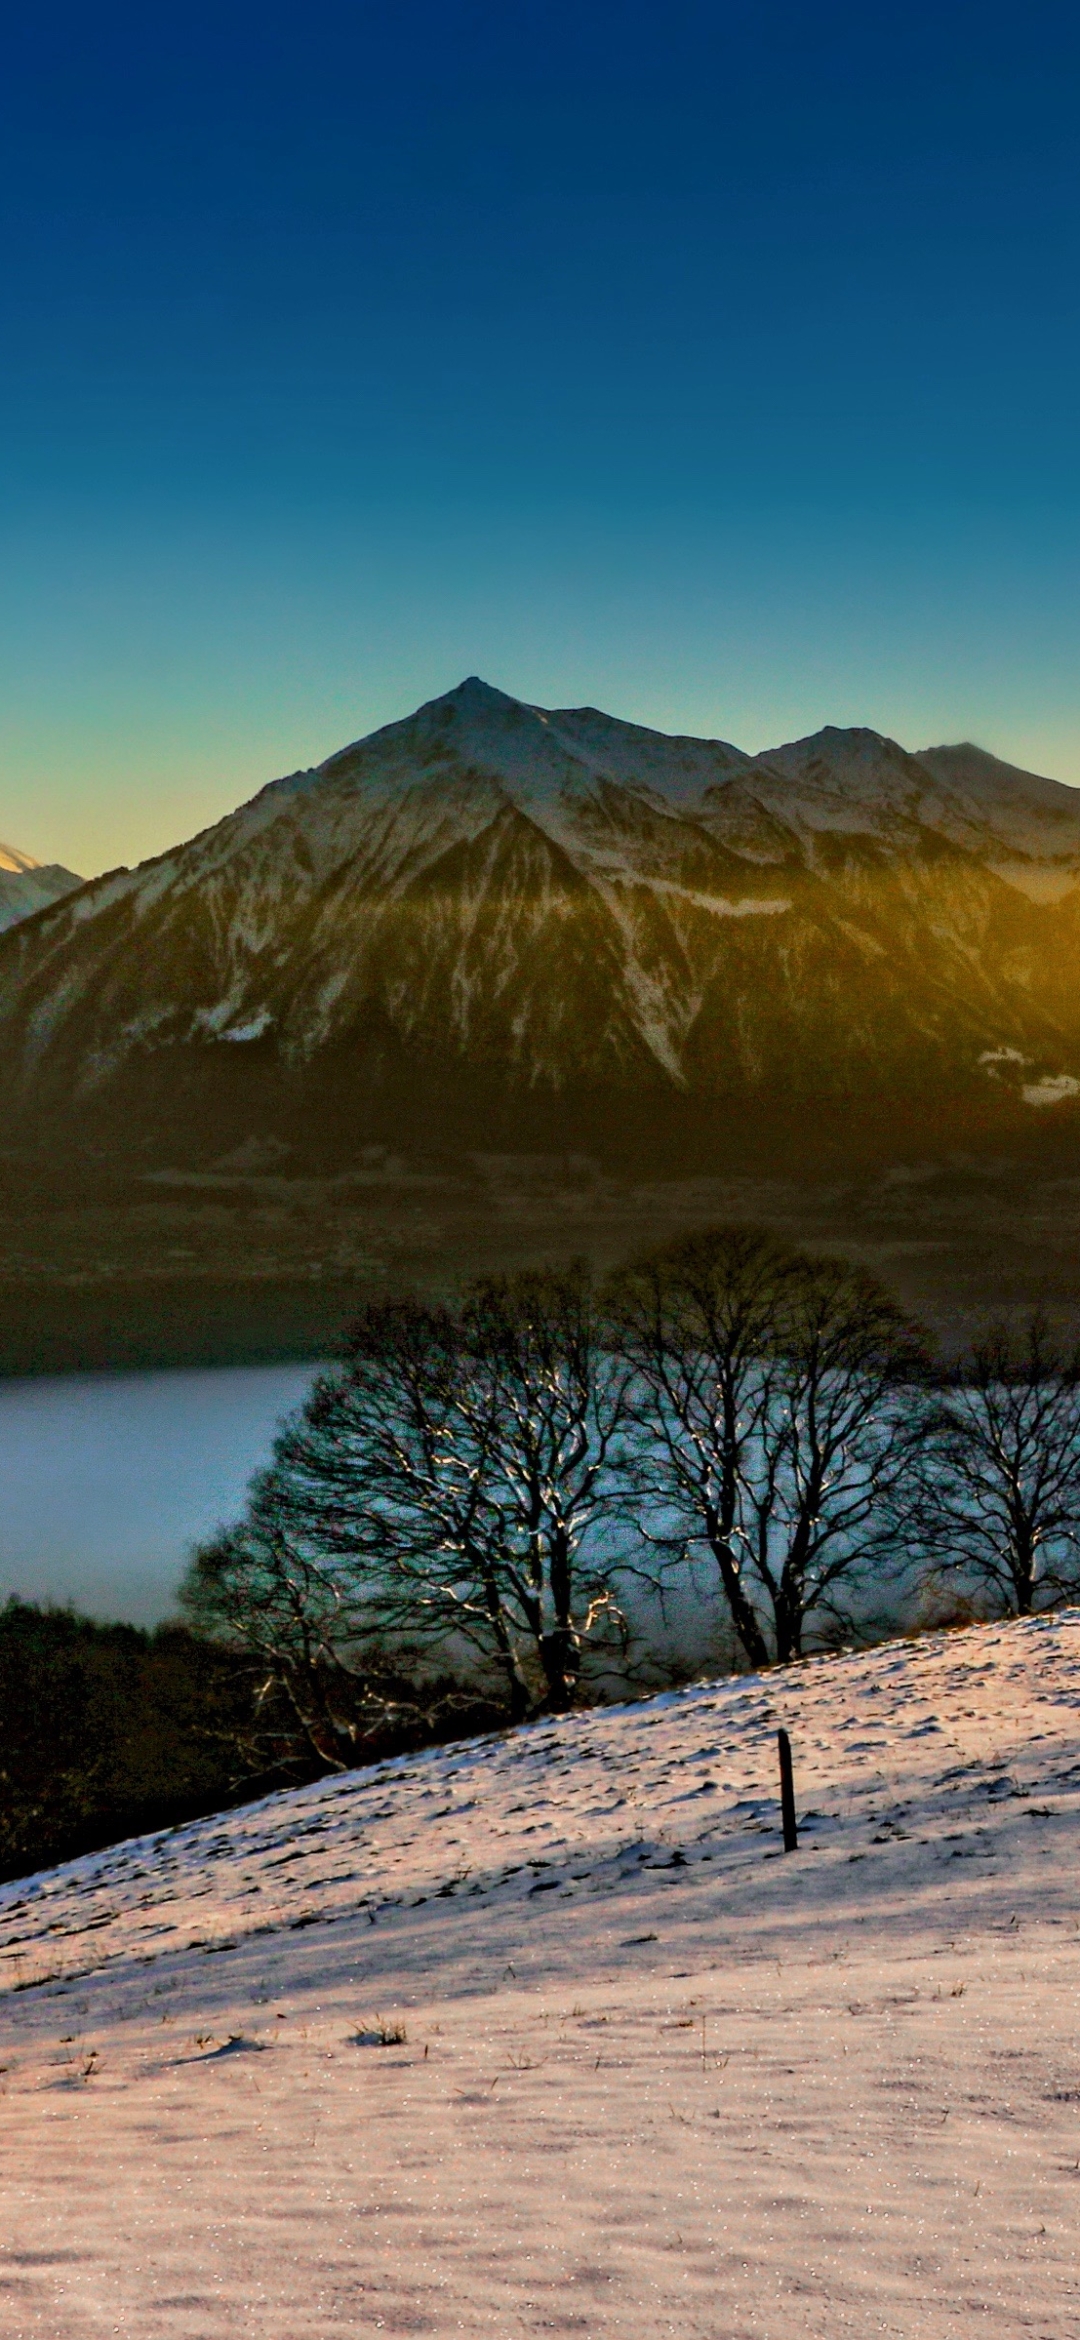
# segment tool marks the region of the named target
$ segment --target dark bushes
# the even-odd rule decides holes
[[[65,1610],[44,1609],[12,1600],[0,1613],[0,1874],[9,1876],[92,1848],[117,1836],[168,1824],[230,1798],[235,1786],[234,1734],[251,1708],[251,1680],[232,1652],[199,1639],[184,1627],[165,1627],[152,1634],[124,1625],[99,1625]]]
[[[126,1837],[173,1824],[318,1774],[325,1768],[276,1690],[241,1651],[175,1624],[149,1632],[12,1600],[0,1610],[0,1879],[18,1876]],[[438,1736],[497,1726],[505,1717],[493,1702],[461,1696],[445,1685],[421,1718],[409,1704],[409,1684],[393,1681],[387,1671],[386,1692],[367,1736],[357,1737],[354,1761],[374,1760]]]

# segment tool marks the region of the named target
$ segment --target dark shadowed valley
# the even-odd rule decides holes
[[[886,1166],[852,1175],[617,1176],[586,1155],[477,1155],[450,1160],[377,1151],[346,1173],[318,1177],[288,1170],[164,1171],[127,1181],[87,1174],[77,1194],[67,1182],[6,1165],[0,1192],[0,1370],[10,1373],[171,1364],[211,1364],[327,1355],[361,1297],[406,1288],[438,1293],[479,1271],[587,1256],[605,1267],[689,1228],[722,1221],[764,1224],[806,1246],[839,1252],[874,1271],[952,1349],[987,1315],[1044,1305],[1053,1320],[1080,1333],[1080,1177],[1063,1134],[1051,1148],[1041,1130],[1039,1148],[996,1159]]]

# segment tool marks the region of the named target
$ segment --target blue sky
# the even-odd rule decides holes
[[[637,720],[763,745],[833,722],[869,721],[913,745],[963,736],[1080,783],[1080,187],[1080,20],[1073,5],[799,6],[627,0],[429,0],[147,9],[102,1],[9,22],[0,103],[0,836],[89,872],[158,849],[219,815],[274,773],[310,762],[471,673],[549,704],[593,702]]]

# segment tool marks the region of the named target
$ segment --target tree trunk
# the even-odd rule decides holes
[[[776,1640],[776,1657],[779,1664],[789,1663],[802,1655],[801,1635],[802,1627],[801,1606],[783,1600],[777,1604],[775,1620]]]
[[[566,1539],[556,1532],[551,1539],[548,1558],[549,1585],[556,1622],[553,1630],[542,1637],[541,1652],[548,1689],[548,1704],[551,1711],[564,1712],[572,1707],[580,1669],[580,1657],[571,1617],[571,1561]]]
[[[494,1637],[507,1683],[511,1725],[519,1724],[527,1718],[532,1702],[528,1686],[522,1674],[507,1625],[498,1586],[492,1574],[486,1571],[484,1579],[485,1600]]]
[[[563,1626],[542,1637],[541,1656],[548,1690],[547,1705],[550,1712],[568,1712],[572,1707],[577,1684],[577,1653],[572,1636]]]
[[[753,1608],[743,1589],[738,1563],[730,1545],[717,1533],[712,1533],[710,1540],[734,1628],[747,1658],[755,1671],[765,1670],[771,1662],[768,1645]]]

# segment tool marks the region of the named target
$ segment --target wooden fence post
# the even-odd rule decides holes
[[[798,1849],[798,1837],[794,1793],[791,1748],[787,1731],[781,1727],[778,1732],[778,1742],[781,1788],[781,1799],[784,1851],[789,1852]]]

